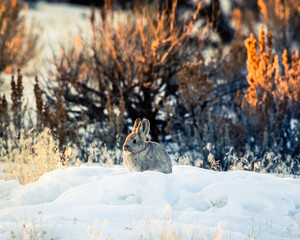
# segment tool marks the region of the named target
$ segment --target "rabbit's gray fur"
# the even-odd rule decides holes
[[[146,137],[150,130],[150,122],[146,119],[142,121],[138,118],[135,122],[132,132],[127,137],[123,146],[123,161],[125,165],[129,171],[138,171],[140,172],[148,170],[157,171],[164,173],[172,173],[172,166],[170,157],[163,147],[163,146],[158,143],[150,141],[146,141]]]

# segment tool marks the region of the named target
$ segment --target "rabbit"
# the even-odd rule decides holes
[[[123,160],[124,164],[129,171],[136,171],[140,172],[148,170],[157,171],[164,173],[172,173],[172,165],[170,157],[163,147],[163,146],[156,142],[150,141],[146,141],[146,137],[150,130],[150,122],[146,119],[142,121],[138,118],[135,122],[132,132],[127,137],[124,143],[123,148]]]

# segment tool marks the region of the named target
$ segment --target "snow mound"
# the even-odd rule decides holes
[[[171,234],[175,234],[184,239],[214,238],[217,234],[222,235],[222,239],[247,239],[256,237],[258,239],[300,239],[300,179],[286,178],[281,178],[271,175],[240,171],[230,172],[217,172],[186,166],[174,166],[172,174],[164,174],[156,172],[128,173],[124,167],[105,168],[96,166],[91,167],[81,166],[58,170],[44,174],[38,181],[23,186],[14,181],[0,181],[0,234],[4,240],[13,236],[36,235],[56,239],[91,239],[96,237],[118,239],[137,239],[141,236],[145,239],[156,239],[167,231]]]

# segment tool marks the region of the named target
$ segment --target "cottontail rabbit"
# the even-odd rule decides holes
[[[147,119],[142,121],[138,118],[135,122],[132,132],[127,137],[123,146],[123,160],[125,165],[129,171],[138,171],[140,172],[148,170],[158,171],[164,173],[172,173],[172,166],[170,157],[163,147],[163,146],[158,143],[150,141],[146,141],[146,137],[150,130],[150,123]]]

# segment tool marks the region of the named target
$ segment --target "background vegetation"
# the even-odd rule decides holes
[[[126,21],[117,21],[121,10],[115,10],[113,1],[106,1],[102,8],[91,7],[91,35],[78,36],[69,44],[62,44],[60,52],[53,55],[51,62],[54,66],[46,80],[36,78],[34,88],[36,107],[35,119],[26,119],[26,105],[23,94],[22,73],[12,74],[11,85],[11,94],[2,95],[0,101],[0,156],[2,161],[30,163],[43,158],[38,146],[41,136],[49,135],[48,144],[51,154],[45,153],[48,159],[61,166],[72,160],[120,164],[122,144],[133,122],[137,117],[150,119],[151,125],[151,138],[164,144],[180,163],[218,170],[231,170],[236,169],[299,174],[300,148],[299,136],[300,130],[300,67],[299,48],[300,44],[299,25],[300,3],[295,0],[276,1],[262,0],[250,4],[245,1],[233,1],[233,8],[230,14],[223,13],[219,0],[212,0],[209,4],[201,1],[196,5],[175,1],[150,2],[145,5],[136,0],[126,12]],[[20,13],[21,8],[20,1],[1,1],[0,22],[0,71],[20,68],[34,56],[38,37],[31,30],[24,29],[24,15]],[[24,138],[30,141],[24,145]]]

